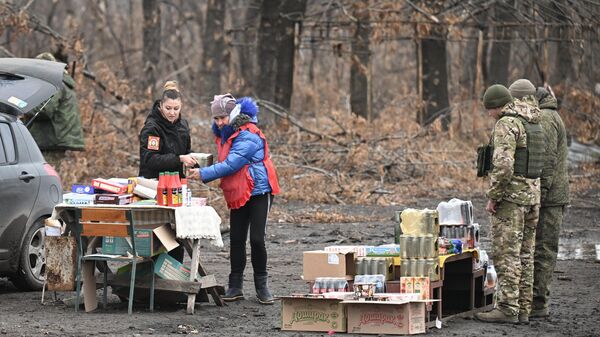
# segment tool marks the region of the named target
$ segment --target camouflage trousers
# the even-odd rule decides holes
[[[550,207],[544,207],[540,208],[539,222],[536,231],[534,263],[533,303],[533,310],[540,310],[548,308],[550,295],[549,288],[552,280],[552,276],[556,263],[557,254],[558,250],[559,234],[563,219],[564,206],[554,206]]]
[[[520,314],[530,314],[532,304],[535,236],[539,213],[539,205],[525,206],[502,200],[497,206],[497,212],[491,216],[494,263],[498,277],[498,289],[496,293],[497,308],[507,315],[512,316]]]

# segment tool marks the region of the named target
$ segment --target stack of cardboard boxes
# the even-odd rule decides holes
[[[366,334],[416,334],[425,332],[426,311],[431,309],[430,303],[434,302],[430,293],[431,283],[440,279],[440,242],[449,239],[440,232],[440,215],[437,210],[423,210],[407,209],[398,213],[398,221],[394,244],[379,246],[358,245],[354,246],[330,246],[320,250],[303,252],[303,279],[309,283],[311,293],[294,295],[282,298],[282,330],[342,332]],[[457,206],[460,214],[469,221],[460,242],[467,248],[477,247],[477,226],[472,226],[472,206],[468,203],[452,202],[439,208],[445,219],[450,218],[446,212],[456,212]]]

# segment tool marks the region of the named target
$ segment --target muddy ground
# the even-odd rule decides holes
[[[280,303],[270,306],[260,305],[254,297],[251,266],[249,262],[244,289],[247,299],[221,308],[211,303],[197,304],[196,315],[186,315],[185,303],[173,308],[160,308],[151,313],[143,306],[136,307],[133,315],[127,316],[126,303],[120,303],[116,296],[112,296],[108,310],[100,309],[92,313],[75,313],[73,306],[65,306],[63,300],[73,297],[73,293],[58,293],[55,301],[52,293],[46,294],[46,304],[40,304],[41,292],[19,292],[5,279],[0,278],[0,335],[15,336],[91,336],[108,335],[131,336],[184,334],[199,334],[205,336],[264,336],[268,335],[309,336],[327,335],[322,333],[280,331]],[[442,329],[430,329],[427,334],[445,336],[600,336],[600,264],[595,262],[594,244],[600,243],[600,192],[596,191],[577,196],[567,212],[561,238],[561,257],[567,259],[558,262],[552,286],[553,299],[551,305],[552,316],[548,319],[532,322],[529,326],[517,325],[484,324],[468,318],[456,318],[445,322]],[[435,207],[440,200],[415,200],[409,204],[392,207],[311,205],[294,203],[275,203],[268,230],[268,248],[272,290],[277,296],[309,291],[307,285],[300,277],[302,270],[302,252],[334,244],[377,244],[393,242],[393,210],[409,207]],[[224,234],[226,246],[221,250],[204,245],[202,258],[206,268],[224,282],[228,272],[228,235]],[[338,214],[365,220],[360,222],[322,224],[301,219],[318,212],[329,216]],[[484,213],[484,199],[473,197],[476,219],[483,227],[482,247],[488,247],[487,232],[488,220]]]

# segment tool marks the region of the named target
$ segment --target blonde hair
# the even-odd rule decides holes
[[[161,101],[163,101],[164,102],[167,98],[172,99],[181,99],[181,95],[178,84],[176,81],[168,81],[164,84],[163,88],[163,92]]]

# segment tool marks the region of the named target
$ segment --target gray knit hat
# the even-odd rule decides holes
[[[213,100],[211,103],[211,114],[213,118],[218,117],[223,117],[228,116],[235,106],[236,102],[235,98],[229,93],[222,95],[215,95]]]
[[[502,107],[513,100],[511,94],[508,89],[504,86],[499,84],[495,84],[486,89],[483,98],[483,102],[486,109],[492,109]]]
[[[535,94],[536,90],[535,86],[528,80],[526,79],[518,79],[509,86],[509,90],[512,96],[516,98],[522,98],[526,96],[533,95]]]

